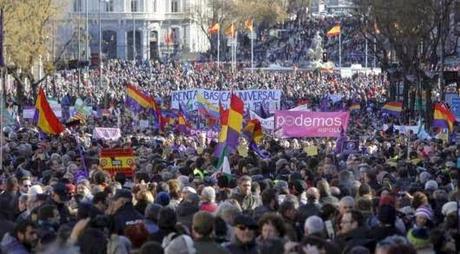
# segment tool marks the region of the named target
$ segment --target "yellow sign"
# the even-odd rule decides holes
[[[315,146],[308,146],[304,148],[304,152],[306,152],[308,156],[317,156],[318,154],[318,148]]]
[[[248,148],[249,147],[240,145],[239,147],[238,145],[237,151],[238,149],[238,154],[243,157],[245,158],[248,157]]]

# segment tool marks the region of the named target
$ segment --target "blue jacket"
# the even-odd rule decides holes
[[[5,254],[29,254],[30,252],[31,251],[27,250],[25,246],[20,243],[16,237],[14,237],[9,233],[7,233],[3,238],[0,244],[2,253]]]

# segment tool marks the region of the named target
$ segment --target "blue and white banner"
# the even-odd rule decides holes
[[[190,89],[188,90],[181,90],[172,92],[171,99],[171,107],[174,109],[178,109],[180,104],[188,106],[189,110],[197,110],[197,95],[200,94],[208,101],[216,105],[219,105],[219,101],[226,109],[230,101],[230,91],[218,91],[202,89]],[[272,112],[280,109],[280,103],[282,94],[281,90],[258,89],[256,90],[243,90],[233,91],[244,101],[246,110],[254,110],[258,109],[262,106]]]

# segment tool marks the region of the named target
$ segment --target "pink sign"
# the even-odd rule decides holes
[[[275,114],[275,129],[280,130],[283,137],[336,137],[340,136],[342,126],[346,132],[348,126],[349,116],[349,112],[317,112],[295,111],[277,111]]]

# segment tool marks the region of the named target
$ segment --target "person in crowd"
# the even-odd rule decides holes
[[[2,253],[9,254],[23,254],[32,253],[32,252],[38,241],[38,234],[37,229],[34,223],[30,221],[22,221],[16,225],[13,231],[5,234],[0,244],[1,246]]]
[[[230,253],[226,249],[214,241],[212,237],[214,225],[214,216],[210,213],[205,211],[201,211],[196,213],[193,217],[192,229],[192,233],[194,240],[194,245],[197,254],[206,253],[210,253],[223,254]]]
[[[230,242],[223,245],[229,252],[233,254],[246,253],[259,253],[259,247],[255,240],[256,236],[257,224],[253,218],[247,215],[239,214],[241,215],[236,216],[234,220],[234,230],[235,238]]]

